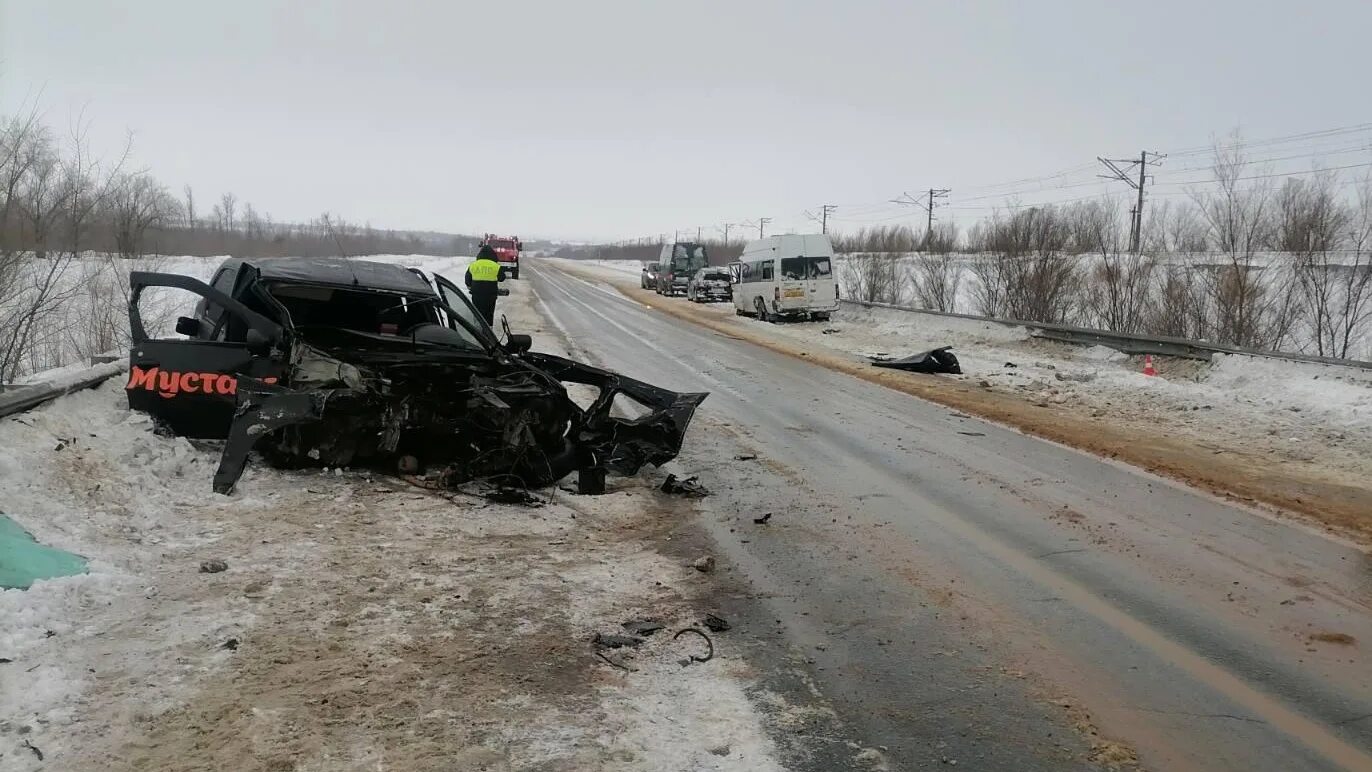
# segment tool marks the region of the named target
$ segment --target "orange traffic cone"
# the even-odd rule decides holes
[[[1143,374],[1147,376],[1156,376],[1157,372],[1154,365],[1153,359],[1151,355],[1146,355],[1144,363]]]

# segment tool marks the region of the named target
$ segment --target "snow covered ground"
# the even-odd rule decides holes
[[[684,667],[677,662],[700,649],[693,635],[672,641],[670,631],[695,624],[709,607],[710,577],[659,553],[656,546],[683,504],[654,494],[654,475],[615,481],[611,495],[581,498],[552,490],[549,506],[530,509],[417,489],[395,480],[350,470],[281,472],[253,463],[231,497],[209,493],[218,447],[155,434],[147,417],[127,410],[120,378],[0,422],[0,508],[45,543],[88,557],[90,572],[0,594],[0,771],[52,769],[370,769],[768,770],[780,768],[762,720],[745,694],[751,671],[724,634],[715,637],[716,659]],[[653,617],[669,626],[637,650],[607,654],[635,672],[622,671],[592,656],[590,635],[622,632],[622,621]],[[500,308],[516,330],[534,333],[538,350],[560,352],[562,344],[535,314],[525,283],[515,281]],[[464,261],[392,257],[460,279]],[[202,573],[206,560],[224,560],[227,571]]]

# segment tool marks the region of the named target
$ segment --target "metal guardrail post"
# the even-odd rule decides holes
[[[94,365],[79,374],[64,378],[52,383],[46,383],[11,385],[5,390],[0,392],[0,418],[20,413],[52,400],[71,393],[94,387],[113,377],[120,375],[127,370],[127,359],[119,358],[113,361]]]

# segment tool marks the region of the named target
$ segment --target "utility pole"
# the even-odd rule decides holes
[[[759,239],[765,238],[765,226],[773,220],[769,217],[763,217],[758,220]]]
[[[698,225],[697,230],[697,237],[696,242],[700,244],[702,237],[702,227]]]
[[[927,250],[932,238],[932,225],[935,218],[934,213],[938,204],[937,199],[944,198],[951,194],[951,189],[939,189],[931,188],[923,195],[927,195],[927,201],[922,201],[907,192],[903,193],[901,197],[896,199],[891,199],[891,203],[917,206],[926,210],[927,215],[924,245]]]
[[[1112,173],[1105,175],[1097,175],[1103,178],[1123,181],[1137,191],[1137,203],[1131,211],[1130,250],[1134,254],[1141,253],[1142,228],[1145,187],[1149,178],[1146,170],[1149,165],[1159,165],[1166,156],[1155,152],[1146,151],[1141,151],[1139,159],[1109,159],[1098,157],[1098,160]],[[1131,175],[1136,165],[1138,169],[1137,181]],[[1120,166],[1127,163],[1128,167]]]
[[[827,217],[837,209],[837,205],[823,205],[820,209],[820,214],[817,215],[807,210],[804,214],[812,220],[821,222],[822,228],[822,233],[827,234]]]
[[[729,223],[725,223],[721,229],[723,233],[724,247],[727,249],[729,242],[729,231],[734,224]]]

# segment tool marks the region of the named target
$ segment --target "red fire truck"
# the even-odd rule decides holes
[[[490,246],[496,254],[498,263],[504,268],[508,277],[512,279],[519,279],[519,260],[522,249],[522,242],[516,237],[504,237],[491,234],[485,234],[481,243],[482,246]]]

